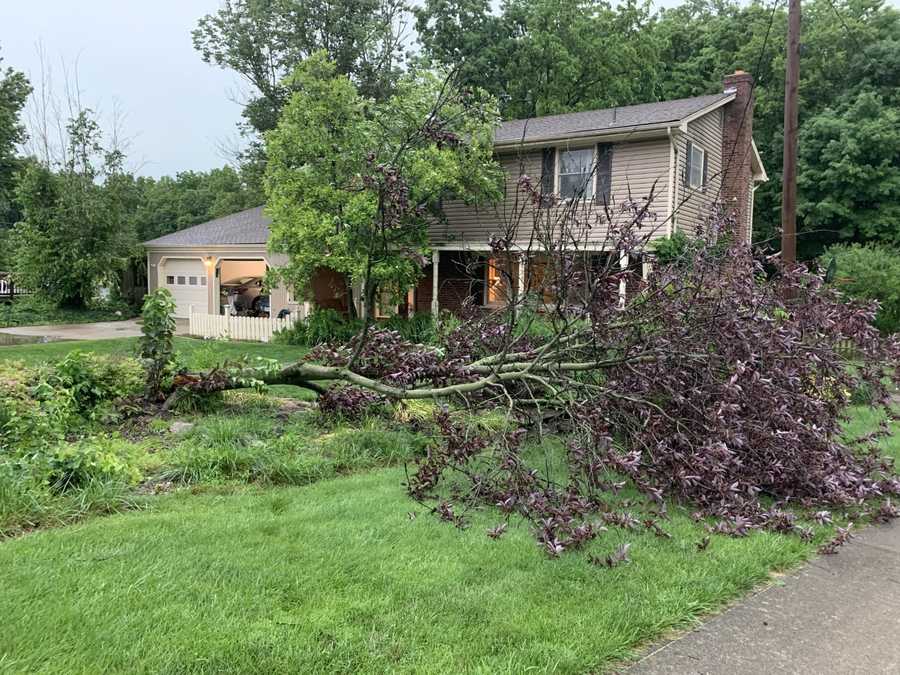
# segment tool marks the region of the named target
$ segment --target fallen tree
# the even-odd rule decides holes
[[[271,363],[181,375],[168,399],[257,385],[293,384],[314,390],[328,410],[363,409],[374,401],[430,400],[439,404],[431,426],[437,438],[410,476],[407,487],[412,497],[429,504],[440,518],[464,526],[468,507],[497,508],[505,520],[489,534],[500,537],[510,516],[518,515],[532,523],[538,541],[551,556],[582,545],[609,526],[649,528],[663,537],[667,499],[690,504],[714,531],[739,536],[760,527],[811,537],[804,510],[815,508],[823,521],[832,507],[874,510],[882,518],[896,513],[889,497],[900,494],[900,483],[890,462],[878,455],[873,436],[848,443],[841,440],[841,418],[856,392],[865,391],[868,402],[889,408],[888,382],[900,382],[900,340],[882,337],[872,325],[876,306],[847,301],[815,271],[802,266],[783,268],[730,237],[736,227],[720,209],[712,209],[706,224],[648,275],[665,222],[654,216],[655,194],[613,207],[581,194],[563,201],[525,174],[497,219],[502,224],[485,256],[473,257],[473,278],[481,265],[491,265],[502,308],[469,307],[459,323],[447,322],[433,345],[414,344],[373,324],[374,299],[389,286],[384,277],[396,262],[402,279],[410,279],[410,264],[424,265],[423,217],[438,217],[443,192],[415,190],[409,175],[428,183],[427,158],[467,146],[459,122],[472,112],[466,99],[441,86],[434,106],[416,105],[419,130],[404,107],[403,140],[386,158],[360,140],[340,158],[358,171],[342,189],[339,206],[362,192],[376,207],[372,221],[357,213],[335,242],[315,233],[342,220],[345,210],[316,204],[310,221],[308,195],[299,206],[291,204],[295,190],[279,189],[282,211],[307,215],[275,220],[283,241],[300,240],[305,259],[323,260],[351,236],[367,309],[362,330],[348,343],[317,347],[304,360],[280,368]],[[564,472],[555,478],[528,457],[527,440],[549,431],[565,439]],[[312,164],[292,160],[289,152],[271,179],[299,174],[338,189]],[[467,425],[461,413],[502,412],[507,420],[502,432],[482,433]],[[647,498],[642,520],[610,497],[629,483]],[[485,176],[484,153],[475,153]],[[389,124],[390,116],[378,115],[378,124]]]

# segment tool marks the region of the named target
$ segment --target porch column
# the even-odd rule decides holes
[[[619,287],[619,307],[624,309],[626,302],[627,284],[624,278],[620,280]],[[623,272],[628,269],[629,259],[628,254],[620,254],[620,261],[619,259],[620,268]]]
[[[523,252],[519,257],[516,274],[515,285],[516,291],[515,295],[517,302],[521,304],[527,289],[526,286],[526,264],[525,255]]]
[[[439,312],[439,302],[438,298],[439,286],[439,271],[440,251],[436,249],[432,251],[432,266],[433,270],[432,275],[432,291],[431,312],[433,317],[437,319]]]

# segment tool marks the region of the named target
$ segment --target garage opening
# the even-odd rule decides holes
[[[270,314],[270,298],[263,288],[267,265],[264,260],[222,260],[219,265],[219,300],[220,314],[234,316],[247,316],[268,318]]]

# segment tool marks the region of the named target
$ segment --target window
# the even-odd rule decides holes
[[[205,276],[201,276],[200,279],[200,285],[205,287],[207,284],[207,279]]]
[[[703,148],[695,144],[689,142],[687,150],[687,174],[688,184],[690,188],[701,188],[705,187],[706,175],[706,154]]]
[[[194,286],[198,285],[198,280],[196,276],[190,276],[189,279],[189,285]]]
[[[177,284],[182,286],[185,285],[185,276],[178,276],[177,279]]]
[[[593,168],[594,154],[592,148],[564,151],[558,152],[559,160],[559,194],[562,199],[569,199],[580,198],[591,199],[593,195]]]
[[[171,275],[167,275],[169,276],[166,276],[166,284],[169,285],[174,285],[175,283],[175,277]]]

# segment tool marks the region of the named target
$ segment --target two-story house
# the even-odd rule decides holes
[[[692,234],[702,226],[714,202],[730,212],[738,226],[734,235],[748,241],[752,238],[753,196],[757,184],[768,179],[753,140],[753,81],[750,74],[739,71],[724,78],[722,93],[653,103],[504,122],[495,132],[495,155],[508,175],[503,202],[480,208],[457,202],[444,203],[445,218],[430,229],[429,236],[433,257],[417,287],[411,290],[399,312],[408,313],[458,309],[467,298],[479,306],[502,302],[495,266],[488,261],[491,238],[503,232],[522,195],[519,180],[523,173],[539,181],[543,192],[552,192],[563,201],[575,197],[598,206],[653,199],[647,208],[657,216],[646,224],[652,237],[666,237],[679,230]],[[282,257],[267,251],[269,220],[260,207],[147,241],[149,290],[163,286],[173,291],[181,317],[190,311],[214,314],[258,303],[266,267],[284,262]],[[334,273],[326,269],[319,270],[312,288],[316,305],[347,310],[345,283]],[[268,303],[273,314],[296,305],[287,289],[273,289]],[[603,254],[607,234],[600,229],[586,234],[581,248]],[[528,238],[528,221],[519,223],[518,236]]]

